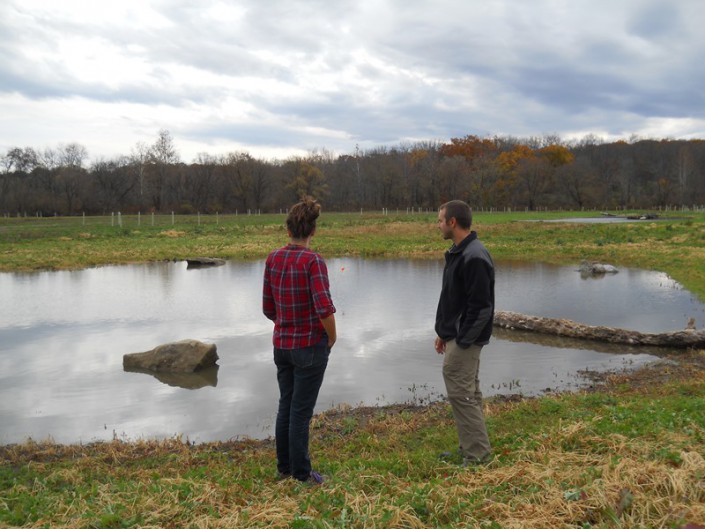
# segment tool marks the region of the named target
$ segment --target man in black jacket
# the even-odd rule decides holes
[[[454,200],[442,205],[439,210],[438,225],[444,239],[453,241],[453,245],[446,253],[441,292],[436,315],[435,329],[436,333],[435,348],[438,354],[444,354],[443,376],[456,424],[464,463],[468,465],[487,462],[492,454],[484,419],[482,396],[479,386],[479,364],[482,347],[488,343],[491,337],[494,312],[494,264],[488,251],[479,240],[475,231],[471,231],[472,217],[471,209],[465,202]]]

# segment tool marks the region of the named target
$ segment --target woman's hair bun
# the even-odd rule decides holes
[[[320,214],[321,207],[320,203],[310,196],[306,196],[302,198],[301,203],[306,211],[309,215],[315,215],[316,219]]]
[[[315,229],[316,225],[316,220],[320,215],[321,207],[320,203],[310,196],[303,196],[300,202],[291,207],[286,221],[287,227],[294,239],[304,239],[311,235]]]

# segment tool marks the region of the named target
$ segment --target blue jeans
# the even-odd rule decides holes
[[[280,397],[275,430],[278,472],[283,475],[291,475],[298,480],[305,481],[309,476],[312,469],[309,454],[309,426],[327,365],[330,352],[326,340],[314,346],[298,349],[282,349],[274,348],[274,361],[277,368],[277,377],[280,393]]]

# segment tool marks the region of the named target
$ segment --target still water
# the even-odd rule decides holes
[[[221,267],[188,269],[185,262],[93,268],[80,271],[0,274],[0,444],[48,439],[63,443],[113,439],[163,438],[178,435],[195,442],[272,435],[278,394],[271,350],[271,323],[259,312],[263,262],[229,262]],[[433,350],[433,324],[442,268],[441,261],[345,259],[328,260],[333,299],[336,305],[339,340],[333,350],[316,411],[342,405],[377,405],[434,400],[442,394],[441,359]],[[597,278],[582,278],[576,268],[499,261],[497,265],[497,308],[535,315],[568,318],[584,323],[652,332],[683,329],[689,317],[694,317],[699,329],[705,324],[705,305],[663,273],[629,269]],[[508,333],[501,331],[483,351],[481,377],[484,396],[506,393],[538,394],[548,389],[575,389],[589,382],[579,372],[631,368],[657,359],[649,351]],[[125,353],[146,351],[160,344],[190,338],[218,345],[218,368],[192,377],[156,377],[122,370],[122,357]]]

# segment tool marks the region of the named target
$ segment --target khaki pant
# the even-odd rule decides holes
[[[452,340],[446,343],[443,366],[443,375],[448,397],[455,420],[462,454],[466,463],[484,462],[491,455],[491,448],[485,424],[482,396],[479,386],[479,376],[480,354],[483,347],[474,345],[466,349],[461,348]]]

